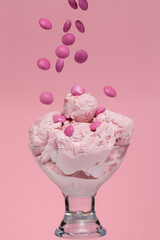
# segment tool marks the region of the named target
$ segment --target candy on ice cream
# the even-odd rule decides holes
[[[90,125],[91,132],[92,130],[93,132],[97,130],[96,129],[100,126],[102,122],[98,121],[94,122]]]
[[[68,125],[64,131],[64,134],[69,137],[71,137],[72,136],[74,131],[74,127],[71,125],[69,125],[69,127]]]
[[[95,117],[97,117],[97,116],[105,111],[105,107],[102,107],[98,108],[95,114]]]
[[[81,95],[85,93],[85,91],[84,87],[83,87],[80,85],[75,85],[71,88],[71,92],[73,96]]]
[[[62,115],[53,115],[53,119],[54,123],[60,122],[63,123],[66,121],[66,117]]]

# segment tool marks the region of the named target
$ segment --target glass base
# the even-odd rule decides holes
[[[78,239],[82,238],[89,239],[97,238],[105,235],[106,234],[106,230],[102,227],[99,221],[96,216],[94,209],[94,197],[66,197],[65,200],[65,204],[66,208],[65,215],[58,229],[56,229],[55,234],[56,236],[64,238],[73,239]],[[78,209],[83,209],[81,210],[76,210]],[[90,203],[89,205],[87,204]]]

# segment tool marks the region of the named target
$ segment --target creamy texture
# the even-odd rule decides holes
[[[88,94],[86,93],[79,96],[74,96],[70,93],[68,94],[67,94],[64,100],[64,107],[63,111],[64,115],[68,118],[70,118],[78,122],[91,122],[95,115],[98,105],[97,100],[90,94]]]
[[[56,132],[57,132],[63,129],[62,125],[60,122],[56,123],[53,122],[53,116],[56,115],[60,115],[60,113],[56,111],[45,114],[44,116],[37,120],[35,124],[32,124],[29,130],[29,143],[31,148],[34,155],[38,157],[41,162],[46,162],[51,158],[48,156],[48,152],[53,149],[56,148],[57,148],[57,144],[55,136]],[[67,120],[65,124],[69,123],[68,122]]]
[[[98,121],[111,123],[118,128],[118,132],[117,132],[119,136],[116,140],[116,144],[118,145],[127,144],[131,138],[134,130],[134,123],[132,119],[121,114],[112,112],[113,111],[107,110],[105,112],[98,115],[94,120],[95,121],[99,120]]]

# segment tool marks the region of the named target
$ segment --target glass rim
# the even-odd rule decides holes
[[[91,147],[85,150],[89,150],[87,151],[92,150],[101,150],[114,149],[122,147],[127,149],[130,145],[130,143],[126,143],[128,144],[122,144],[116,145],[109,147],[93,147],[93,148]],[[44,148],[47,146],[41,146],[35,145],[31,143],[27,144],[30,146],[28,147],[39,148]],[[55,148],[51,146],[49,147],[48,148],[48,149],[55,150],[64,150],[64,148],[60,147],[55,147]],[[67,151],[69,151],[68,149]]]

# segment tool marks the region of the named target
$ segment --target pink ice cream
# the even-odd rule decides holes
[[[106,110],[105,112],[98,115],[94,120],[95,121],[99,121],[109,123],[113,123],[114,126],[117,126],[118,130],[117,134],[118,134],[119,137],[116,140],[116,144],[114,145],[123,145],[128,143],[132,136],[132,135],[134,128],[134,124],[133,120],[121,114],[112,112],[110,110]]]
[[[79,96],[74,96],[70,93],[68,94],[67,94],[64,100],[64,107],[63,111],[64,115],[68,118],[70,118],[78,122],[91,122],[95,114],[98,107],[98,104],[96,99],[90,94],[88,94],[86,93]]]
[[[36,121],[36,123],[31,125],[29,132],[30,137],[29,142],[32,152],[38,163],[45,172],[61,189],[66,194],[71,195],[78,194],[82,196],[95,194],[95,191],[100,187],[102,183],[108,179],[119,166],[123,157],[121,147],[115,147],[118,145],[128,144],[133,132],[134,128],[133,120],[123,115],[106,110],[95,117],[98,106],[96,99],[90,94],[85,93],[83,94],[74,96],[69,93],[64,100],[64,107],[62,112],[51,112],[45,115]],[[62,115],[67,118],[65,122],[59,122],[55,123],[54,120],[56,115]],[[66,128],[70,126],[72,127],[72,134],[66,134]],[[91,126],[95,122],[100,122],[94,130]]]
[[[45,114],[44,116],[37,120],[35,124],[32,124],[29,130],[29,144],[31,148],[33,154],[43,163],[47,162],[50,158],[48,155],[48,152],[53,149],[57,148],[57,144],[55,136],[56,132],[60,131],[61,130],[62,132],[63,127],[61,123],[62,122],[54,123],[53,118],[54,115],[60,115],[60,113],[55,111]],[[67,125],[67,120],[66,123]]]

